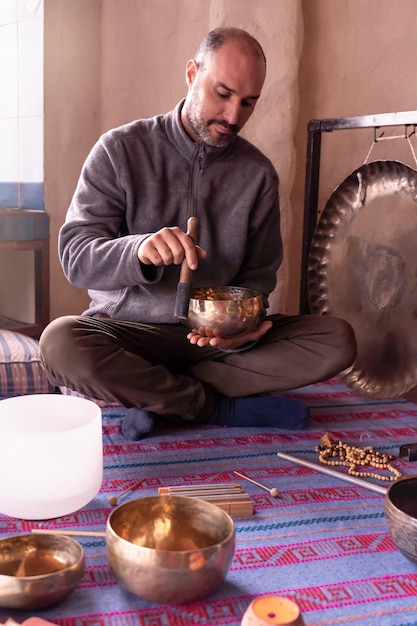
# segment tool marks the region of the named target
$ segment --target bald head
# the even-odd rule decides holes
[[[233,43],[242,53],[251,54],[256,58],[262,59],[266,67],[266,58],[262,48],[258,41],[245,30],[235,27],[220,27],[209,32],[199,45],[194,57],[196,62],[203,68],[206,60],[209,55],[217,51],[227,43]]]
[[[243,29],[223,27],[210,32],[201,43],[194,58],[189,60],[186,67],[186,77],[188,92],[182,109],[181,118],[184,128],[192,139],[216,147],[223,147],[230,144],[252,114],[260,96],[265,77],[265,59],[262,49],[257,41]]]

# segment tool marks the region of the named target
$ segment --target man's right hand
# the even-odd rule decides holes
[[[143,264],[156,266],[180,265],[185,257],[191,270],[197,269],[198,265],[198,261],[206,258],[207,254],[205,250],[195,245],[191,237],[178,227],[164,227],[144,240],[139,247],[138,252],[138,258]]]

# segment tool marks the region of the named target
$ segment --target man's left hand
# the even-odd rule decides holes
[[[265,319],[256,330],[237,337],[228,338],[216,337],[208,337],[200,334],[197,329],[193,329],[187,336],[190,343],[201,347],[210,346],[225,350],[235,350],[247,343],[258,341],[263,335],[265,335],[272,326],[272,322]]]

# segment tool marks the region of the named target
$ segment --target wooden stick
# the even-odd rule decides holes
[[[109,497],[108,501],[111,506],[113,506],[117,505],[118,501],[118,499],[126,493],[135,488],[141,484],[143,479],[140,479],[132,484],[117,496],[113,496]]]
[[[188,495],[192,496],[203,495],[232,495],[245,493],[239,484],[228,488],[219,488],[215,485],[211,485],[207,486],[203,485],[191,487],[185,486],[171,487],[160,487],[158,490],[159,495]]]
[[[185,491],[183,492],[176,492],[175,495],[178,496],[183,496],[196,498],[201,499],[208,501],[215,501],[226,500],[226,499],[231,501],[235,500],[250,499],[245,492],[235,493],[215,493],[211,494],[208,492],[191,492]],[[174,495],[172,494],[168,494],[160,493],[157,495]]]
[[[260,483],[252,479],[251,479],[244,475],[236,471],[233,472],[233,473],[250,482],[265,490],[273,497],[277,497],[279,494],[279,492],[277,488],[273,488],[271,489]]]
[[[345,474],[320,465],[284,453],[278,452],[277,456],[290,462],[307,467],[315,471],[320,472],[339,479],[373,491],[385,495],[387,490],[387,488],[374,484],[360,478]]]
[[[216,483],[212,484],[187,484],[165,487],[159,487],[160,490],[164,489],[168,489],[173,492],[174,491],[188,489],[186,490],[196,489],[200,490],[202,489],[206,489],[210,490],[215,489],[215,490],[222,489],[241,489],[241,485],[237,483]]]
[[[81,536],[95,536],[106,537],[106,532],[84,531],[80,531],[69,529],[66,530],[62,529],[46,529],[34,528],[30,531],[34,534],[55,534]]]
[[[158,488],[158,495],[170,495],[185,496],[199,498],[212,503],[226,511],[228,514],[238,516],[245,516],[253,514],[253,503],[249,496],[245,493],[240,484],[222,483],[224,484],[202,485],[189,485],[165,487]]]

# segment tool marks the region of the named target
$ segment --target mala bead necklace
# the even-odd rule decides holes
[[[334,440],[328,432],[321,439],[321,445],[316,446],[315,450],[319,455],[319,460],[322,464],[330,466],[339,466],[343,465],[348,467],[348,474],[354,476],[372,478],[378,479],[384,481],[395,481],[401,477],[401,473],[389,463],[395,458],[393,455],[376,451],[371,447],[362,448],[349,445],[342,442]],[[360,471],[356,468],[370,466],[380,470],[386,470],[391,472],[391,475],[381,474],[374,472]]]

